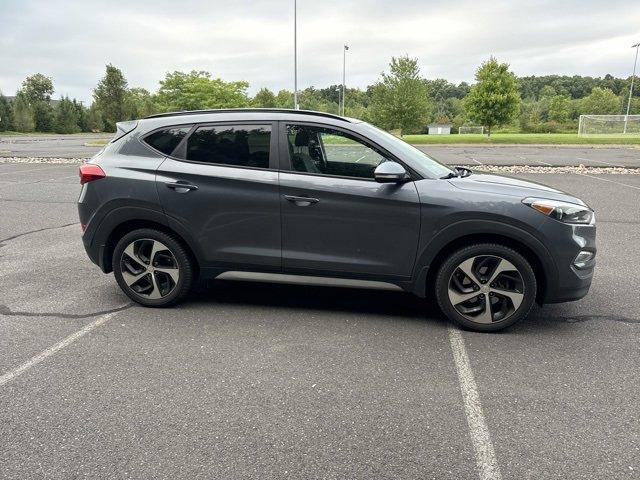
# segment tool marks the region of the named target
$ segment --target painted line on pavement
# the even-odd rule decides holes
[[[580,160],[584,162],[594,162],[598,163],[612,167],[616,167],[625,168],[623,165],[602,161],[594,159],[588,159],[580,157],[576,157],[577,160]]]
[[[55,168],[59,168],[61,164],[55,164],[57,165],[52,165],[47,167],[43,167],[37,168],[28,169],[13,171],[4,172],[0,172],[0,175],[5,175],[16,174],[27,173],[37,171],[41,171],[50,169]]]
[[[585,173],[575,172],[576,174],[591,178],[616,184],[622,186],[623,186],[637,190],[640,190],[640,187],[623,183],[608,179],[586,174]]]
[[[475,455],[478,472],[480,480],[501,480],[501,475],[495,452],[483,412],[477,386],[474,377],[461,331],[449,324],[448,330],[449,338],[463,398],[463,403]]]
[[[101,316],[78,331],[70,335],[58,343],[46,349],[26,362],[0,376],[0,387],[8,383],[29,370],[57,352],[70,345],[80,338],[103,324],[118,312],[113,312]]]

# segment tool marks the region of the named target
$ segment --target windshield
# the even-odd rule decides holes
[[[393,148],[401,159],[406,160],[411,164],[416,163],[420,165],[421,169],[426,170],[429,176],[435,178],[439,178],[453,172],[453,170],[431,158],[426,154],[420,150],[397,137],[389,133],[370,124],[364,122],[360,124],[364,129],[369,131],[379,137],[382,136],[385,141],[392,144]]]

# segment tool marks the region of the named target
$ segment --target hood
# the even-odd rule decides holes
[[[583,201],[575,197],[560,190],[538,183],[499,175],[489,174],[477,174],[475,173],[467,177],[450,179],[450,183],[457,188],[487,193],[491,193],[521,197],[523,199],[527,197],[537,197],[570,202],[582,205],[586,205]]]

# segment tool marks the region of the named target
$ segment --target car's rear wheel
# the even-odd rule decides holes
[[[152,229],[139,229],[124,235],[117,244],[114,250],[113,261],[113,268],[115,277],[120,287],[127,296],[136,302],[145,306],[156,307],[164,307],[173,305],[182,301],[189,293],[193,280],[193,264],[186,250],[176,238],[166,233]]]
[[[529,313],[535,300],[537,285],[535,275],[530,264],[521,254],[510,248],[496,244],[476,244],[459,250],[451,254],[444,262],[438,272],[435,284],[437,301],[444,314],[453,322],[465,328],[484,332],[497,331],[512,325],[526,317]]]

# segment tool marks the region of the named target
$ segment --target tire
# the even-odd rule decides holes
[[[173,235],[154,229],[138,229],[128,233],[119,240],[114,250],[113,259],[113,267],[114,275],[118,284],[125,294],[134,301],[144,306],[151,307],[168,307],[179,303],[185,299],[189,293],[194,280],[194,264],[190,256],[180,241]]]
[[[435,282],[435,292],[437,301],[442,311],[449,320],[466,329],[483,332],[495,332],[508,327],[524,319],[532,309],[537,294],[537,283],[532,267],[524,257],[513,249],[497,244],[482,243],[469,246],[456,251],[447,258],[438,270]]]

